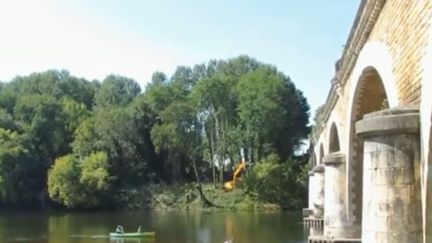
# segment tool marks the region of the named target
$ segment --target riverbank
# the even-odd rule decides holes
[[[240,189],[236,189],[230,192],[226,192],[222,189],[215,188],[213,184],[204,184],[202,187],[204,196],[214,205],[211,208],[203,204],[198,191],[193,182],[185,185],[165,185],[155,184],[149,185],[138,190],[123,190],[122,204],[128,210],[170,211],[181,210],[209,210],[252,211],[259,210],[270,211],[283,210],[280,206],[276,204],[261,202],[251,195]]]

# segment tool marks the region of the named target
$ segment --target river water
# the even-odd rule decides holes
[[[301,223],[302,219],[300,213],[273,212],[269,213],[239,212],[182,213],[178,212],[155,213],[141,212],[115,212],[69,213],[27,212],[0,212],[0,242],[81,243],[101,243],[105,242],[118,243],[220,243],[228,242],[237,243],[305,243],[307,235]],[[140,224],[144,231],[156,231],[156,237],[147,240],[139,239],[111,239],[107,236],[119,224],[123,225],[125,231],[136,231]]]

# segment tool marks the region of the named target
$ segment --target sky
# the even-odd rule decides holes
[[[360,0],[333,0],[329,1],[315,0],[172,0],[55,0],[0,0],[0,81],[9,81],[17,75],[25,75],[50,69],[66,69],[73,75],[91,80],[95,79],[102,80],[107,75],[113,73],[133,78],[144,88],[154,71],[161,71],[170,76],[178,65],[192,65],[207,62],[211,59],[226,59],[245,54],[255,58],[259,61],[273,65],[290,77],[299,89],[303,91],[311,107],[312,118],[316,108],[325,102],[334,72],[334,63],[340,58],[359,5]]]

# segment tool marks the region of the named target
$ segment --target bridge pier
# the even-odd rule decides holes
[[[364,118],[356,123],[356,133],[364,139],[363,166],[363,190],[362,241],[382,243],[386,242],[411,243],[422,242],[421,196],[420,189],[419,115],[417,110],[405,108],[396,108],[371,113],[364,116]]]
[[[325,198],[324,209],[325,207],[324,216],[324,236],[336,239],[341,238],[354,238],[354,232],[347,220],[346,207],[345,202],[346,204],[346,161],[344,153],[336,152],[327,155],[323,159],[325,166]]]
[[[324,174],[325,174],[324,166],[322,165],[317,165],[313,168],[314,178],[313,177],[315,189],[314,187],[314,194],[312,205],[313,212],[313,216],[316,218],[321,218],[322,220],[324,213],[324,203],[325,183],[325,178]]]
[[[303,210],[304,224],[306,227],[310,228],[313,234],[316,235],[321,234],[317,232],[322,232],[323,225],[324,203],[324,165],[316,165],[309,173],[309,208]],[[315,229],[317,230],[315,233]]]
[[[315,191],[316,189],[316,184],[315,182],[314,171],[312,170],[308,172],[308,188],[309,186],[308,195],[308,208],[303,209],[303,218],[306,218],[312,215],[313,215],[313,203],[315,199],[316,195]]]

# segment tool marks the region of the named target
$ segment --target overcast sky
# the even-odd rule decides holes
[[[178,65],[191,65],[206,62],[210,59],[224,59],[246,54],[260,61],[274,65],[280,70],[291,77],[299,89],[303,91],[311,106],[311,113],[325,101],[334,71],[334,62],[340,57],[359,4],[361,0],[332,0],[328,1],[316,0],[178,0],[116,0],[60,0],[56,1],[42,0],[0,0],[0,81],[8,81],[17,75],[24,75],[49,69],[68,69],[74,76],[101,80],[110,73],[120,74],[134,79],[143,86],[149,81],[153,72],[159,70],[170,76]]]

